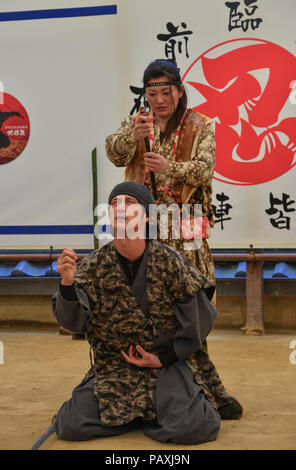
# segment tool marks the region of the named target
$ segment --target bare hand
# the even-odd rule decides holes
[[[57,262],[57,269],[60,274],[62,278],[62,284],[65,285],[70,285],[73,283],[76,271],[76,266],[77,256],[75,252],[70,248],[65,248],[62,253]]]
[[[163,367],[159,359],[156,355],[146,352],[140,345],[137,345],[135,349],[137,350],[135,352],[134,349],[131,345],[129,348],[129,355],[128,355],[123,351],[121,351],[122,355],[123,355],[127,362],[131,363],[139,367],[159,368]]]
[[[157,154],[153,152],[148,152],[144,154],[144,160],[146,167],[147,171],[152,171],[158,173],[163,173],[166,171],[167,165],[168,163],[166,158],[161,155]]]
[[[150,118],[144,115],[139,115],[135,121],[134,123],[133,130],[134,135],[137,140],[141,140],[143,138],[148,137],[151,131],[151,127]]]

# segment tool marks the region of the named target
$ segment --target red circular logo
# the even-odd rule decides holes
[[[295,165],[294,158],[296,151],[296,126],[295,107],[289,99],[292,84],[296,77],[296,57],[282,47],[268,41],[257,39],[234,39],[217,45],[207,50],[193,62],[184,75],[183,82],[190,85],[193,104],[192,108],[210,117],[215,121],[216,153],[215,179],[231,184],[240,185],[254,185],[273,180],[286,173]]]
[[[14,160],[22,153],[26,146],[30,135],[30,124],[28,115],[22,104],[13,96],[7,93],[1,92],[0,97],[0,164],[5,164]]]

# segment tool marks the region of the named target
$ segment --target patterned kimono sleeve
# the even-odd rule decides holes
[[[138,143],[132,131],[132,121],[131,117],[129,117],[122,121],[121,126],[115,133],[108,136],[105,141],[105,147],[107,156],[114,165],[118,167],[122,167],[127,166],[132,159],[135,153]]]
[[[196,148],[195,155],[191,160],[184,162],[179,162],[169,161],[166,170],[166,175],[172,177],[177,181],[195,186],[206,186],[211,184],[215,166],[215,157],[216,145],[214,131],[212,127],[212,122],[205,125],[200,135]]]

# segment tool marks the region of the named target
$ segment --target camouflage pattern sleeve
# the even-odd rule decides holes
[[[132,119],[128,116],[123,122],[122,120],[121,126],[115,133],[108,136],[105,141],[105,147],[107,156],[114,165],[118,167],[123,167],[127,166],[132,159],[135,153],[138,143],[132,131]]]
[[[215,137],[211,122],[210,122],[204,126],[198,141],[194,157],[190,160],[185,162],[179,162],[169,161],[166,170],[166,174],[183,183],[195,186],[205,186],[210,185],[213,176],[215,164],[215,152],[216,148]]]
[[[91,310],[96,302],[97,296],[95,285],[96,275],[96,269],[99,264],[100,260],[100,250],[95,250],[88,255],[82,259],[77,263],[77,268],[75,277],[74,282],[79,303],[82,309],[87,309],[89,305]],[[86,293],[87,301],[85,296],[79,294],[82,292]]]
[[[173,304],[187,302],[197,294],[201,288],[207,289],[212,287],[212,284],[199,270],[183,253],[178,252],[171,247],[165,245],[166,261],[165,272],[167,273],[168,289]]]

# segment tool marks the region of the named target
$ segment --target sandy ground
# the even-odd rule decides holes
[[[115,437],[96,439],[86,442],[68,442],[60,440],[54,433],[42,446],[41,450],[166,450],[248,450],[258,449],[281,450],[296,449],[296,364],[290,363],[290,356],[293,351],[290,347],[291,340],[296,340],[296,332],[266,334],[260,337],[244,336],[240,330],[214,330],[207,339],[211,357],[217,368],[228,391],[241,401],[245,411],[242,419],[237,421],[223,421],[217,441],[196,446],[180,446],[155,442],[138,431]],[[4,351],[4,364],[0,364],[1,387],[0,392],[0,450],[30,449],[33,443],[48,426],[52,417],[64,401],[70,397],[72,389],[79,383],[89,366],[89,348],[86,340],[72,340],[72,337],[59,335],[56,328],[23,329],[16,332],[10,328],[0,327],[0,337]]]

